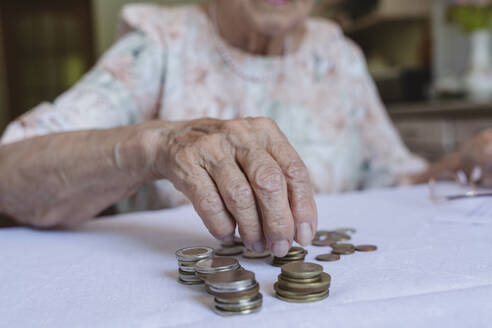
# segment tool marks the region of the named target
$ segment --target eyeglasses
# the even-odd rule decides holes
[[[492,197],[492,191],[486,191],[478,187],[479,182],[482,180],[483,172],[479,166],[473,168],[469,176],[462,170],[455,172],[445,172],[439,176],[441,178],[431,178],[428,183],[431,200],[438,203],[468,198],[485,197]],[[450,176],[457,184],[449,184]],[[448,183],[443,182],[444,178]]]

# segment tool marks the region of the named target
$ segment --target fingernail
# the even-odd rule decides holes
[[[221,239],[219,239],[223,242],[232,242],[234,240],[234,236],[233,235],[229,235],[229,236],[224,237]]]
[[[307,246],[311,241],[313,237],[313,233],[311,227],[309,223],[304,222],[297,225],[297,242],[303,246]]]
[[[282,257],[286,256],[290,248],[289,243],[287,240],[281,240],[283,241],[278,241],[273,244],[272,251],[273,255],[277,257]]]
[[[255,243],[252,246],[252,248],[254,251],[259,253],[264,252],[265,248],[265,246],[263,242],[260,241]]]

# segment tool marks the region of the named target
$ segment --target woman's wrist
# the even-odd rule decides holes
[[[127,127],[120,137],[118,137],[119,141],[114,145],[114,162],[117,168],[126,172],[136,180],[141,183],[147,183],[152,181],[166,178],[166,175],[162,168],[156,169],[156,164],[166,151],[172,123],[155,120]]]

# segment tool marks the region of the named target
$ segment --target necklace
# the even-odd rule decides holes
[[[275,72],[268,74],[254,74],[241,67],[236,62],[227,48],[224,41],[221,39],[217,14],[217,4],[215,3],[209,6],[209,13],[212,21],[213,29],[215,33],[215,43],[216,49],[224,62],[234,73],[244,80],[255,83],[265,83],[270,82],[277,78],[279,72]],[[283,71],[286,71],[288,54],[290,52],[291,46],[290,38],[287,35],[284,40],[284,53],[282,57],[283,67]]]

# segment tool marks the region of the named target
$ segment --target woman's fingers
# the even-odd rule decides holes
[[[282,257],[286,255],[291,246],[294,235],[294,222],[289,204],[286,181],[282,171],[277,162],[263,149],[247,149],[249,150],[237,153],[239,163],[246,174],[256,197],[259,209],[261,211],[262,223],[267,246],[275,256]]]
[[[295,224],[295,240],[300,244],[304,246],[308,245],[311,241],[317,228],[317,210],[314,198],[314,194],[308,170],[299,156],[292,146],[288,143],[286,138],[278,138],[280,139],[272,144],[269,150],[273,157],[278,163],[285,177],[287,184],[288,196],[291,209]]]
[[[265,243],[263,235],[263,231],[257,210],[255,198],[253,191],[247,179],[244,174],[233,159],[228,160],[224,160],[214,165],[210,165],[208,171],[218,188],[220,194],[228,210],[232,215],[237,223],[239,232],[247,248],[260,252],[264,251],[265,247]]]
[[[223,241],[232,241],[235,231],[235,222],[227,210],[219,193],[215,184],[206,171],[200,168],[190,176],[194,177],[186,182],[184,187],[182,190],[191,201],[196,211],[211,234],[216,238]]]

